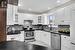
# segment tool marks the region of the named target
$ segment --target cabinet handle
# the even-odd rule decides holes
[[[75,43],[70,42],[72,43],[71,44],[75,45]]]
[[[66,38],[65,36],[64,38]]]

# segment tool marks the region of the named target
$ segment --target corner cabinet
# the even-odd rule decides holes
[[[16,22],[18,16],[17,13],[17,6],[9,4],[7,4],[7,25],[12,25],[18,22]]]

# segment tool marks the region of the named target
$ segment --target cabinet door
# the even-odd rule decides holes
[[[14,24],[13,21],[13,6],[9,4],[7,4],[7,25],[13,25]]]
[[[49,24],[49,19],[47,15],[43,15],[43,21],[44,23],[42,24],[47,25]]]
[[[17,10],[18,6],[12,5],[13,7],[13,20],[14,24],[18,24],[18,17]]]
[[[57,10],[56,15],[57,22],[58,24],[62,24],[64,20],[64,14],[65,16],[64,12],[64,8]]]
[[[48,46],[51,46],[51,34],[49,32],[41,31],[35,31],[35,35],[36,33],[35,38],[36,40],[41,42]]]
[[[71,17],[70,12],[70,6],[66,6],[68,7],[62,8],[58,10],[54,13],[55,17],[55,22],[56,24],[60,24],[65,25],[66,23],[66,25],[70,24]]]
[[[70,32],[71,38],[71,42],[75,43],[75,5],[74,3],[71,7],[71,21]]]
[[[41,14],[41,16],[38,16],[37,21],[38,19],[38,24],[44,24],[44,18]]]
[[[65,48],[66,49],[70,48],[70,37],[63,35],[61,35],[61,50],[63,50]]]
[[[40,31],[36,30],[38,31],[33,32],[35,33],[35,39],[38,41],[42,40],[41,39],[41,35]]]
[[[19,41],[25,42],[24,41],[24,31],[21,31],[21,34],[19,34]]]
[[[33,18],[33,23],[31,24],[35,25],[38,24],[38,16],[34,15]]]
[[[17,6],[16,6],[9,4],[7,6],[7,25],[12,25],[18,22],[15,21],[19,19],[16,18],[18,17],[17,10]]]
[[[42,31],[42,41],[47,45],[51,47],[51,33],[49,32]]]

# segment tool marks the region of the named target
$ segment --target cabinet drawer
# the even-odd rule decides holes
[[[7,41],[12,40],[16,40],[20,37],[17,35],[7,35]]]
[[[69,36],[61,35],[61,41],[66,42],[70,42],[70,37]]]

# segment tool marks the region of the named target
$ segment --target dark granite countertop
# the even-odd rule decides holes
[[[23,30],[26,31],[36,31],[34,30]]]
[[[48,32],[61,35],[70,36],[70,34],[64,33],[54,32],[43,30],[39,30],[42,31]]]
[[[21,33],[7,33],[7,35],[16,35]]]
[[[54,32],[50,32],[52,33],[61,35],[70,36],[70,34],[64,33]]]

